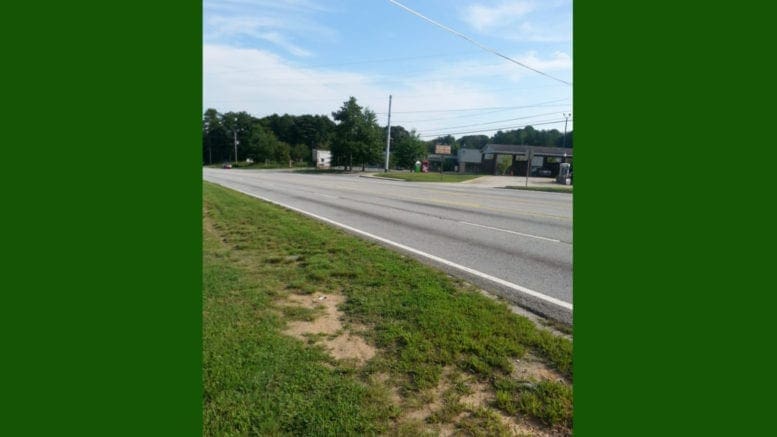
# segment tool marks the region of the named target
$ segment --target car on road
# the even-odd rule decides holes
[[[225,169],[231,169],[233,165],[226,163],[224,164],[223,164],[222,168]]]

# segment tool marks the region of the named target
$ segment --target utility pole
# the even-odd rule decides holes
[[[527,154],[526,176],[525,182],[525,186],[528,187],[529,177],[531,170],[531,166],[533,158],[533,149],[530,147],[528,147]]]
[[[565,119],[565,124],[563,142],[563,146],[561,147],[565,148],[566,142],[567,126],[568,118],[573,114],[569,113],[564,113],[563,115]]]
[[[237,116],[235,119],[235,124],[233,128],[234,138],[235,159],[235,164],[237,164],[238,160],[237,150],[237,146],[238,144],[236,135],[237,127]]]
[[[387,128],[386,156],[384,173],[389,171],[390,144],[391,136],[390,130],[391,126],[391,105],[392,97],[393,96],[389,95],[388,123]]]

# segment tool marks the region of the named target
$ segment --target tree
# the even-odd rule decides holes
[[[556,145],[560,147],[572,148],[573,138],[573,131],[568,131],[566,134],[566,139],[564,139],[564,134],[562,133],[556,142]]]
[[[465,136],[458,140],[461,148],[476,149],[480,149],[489,143],[490,138],[486,135],[469,135]]]
[[[227,160],[229,156],[229,145],[226,131],[223,125],[222,118],[216,109],[210,108],[205,111],[203,118],[202,132],[203,146],[203,162],[210,164]]]
[[[379,160],[381,155],[380,132],[377,122],[377,118],[374,112],[358,105],[354,97],[350,97],[338,111],[332,113],[333,118],[338,122],[332,144],[332,159],[338,165],[345,165],[347,171],[351,171],[354,160],[362,163],[363,171],[365,163],[373,163]]]
[[[290,147],[290,157],[295,161],[301,161],[305,160],[307,161],[311,161],[312,157],[310,148],[304,144],[297,144]]]
[[[227,133],[230,146],[229,150],[231,153],[227,156],[232,156],[234,160],[241,158],[244,160],[248,157],[249,145],[249,139],[252,135],[255,125],[256,119],[246,112],[243,111],[239,112],[228,112],[222,115],[222,123]],[[235,157],[235,141],[237,141],[237,157]]]
[[[542,144],[540,145],[547,146],[554,146],[563,139],[563,134],[555,128],[550,130],[546,130],[540,131],[543,137]]]
[[[248,140],[248,156],[258,162],[274,162],[279,163],[288,162],[289,148],[288,144],[279,141],[272,131],[263,127],[260,123],[256,123],[251,130],[251,135]]]
[[[396,134],[392,125],[392,144],[391,149],[393,159],[396,165],[407,168],[412,168],[416,160],[425,156],[425,143],[419,137],[415,130],[408,132],[399,125]]]
[[[433,140],[427,142],[427,149],[428,153],[435,153],[435,146],[438,144],[447,145],[451,145],[451,155],[455,155],[458,153],[459,145],[455,138],[451,135],[447,135],[445,136],[440,136]]]
[[[512,145],[525,144],[521,142],[522,138],[521,137],[520,130],[502,131],[500,130],[495,133],[493,137],[492,142],[496,144],[514,144]]]

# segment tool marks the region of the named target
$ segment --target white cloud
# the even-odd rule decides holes
[[[361,101],[377,95],[381,92],[371,84],[371,80],[364,75],[319,69],[309,69],[292,66],[278,56],[262,50],[205,44],[203,54],[203,66],[204,106],[223,110],[244,110],[258,117],[274,113],[307,114],[329,114],[351,95],[355,96]]]
[[[448,64],[443,68],[396,76],[380,76],[323,68],[300,68],[273,54],[262,50],[205,44],[203,54],[203,109],[214,108],[220,111],[245,111],[257,117],[274,114],[319,114],[332,115],[350,95],[356,97],[360,105],[368,107],[377,113],[380,124],[385,125],[389,94],[393,94],[392,111],[392,125],[400,124],[409,130],[415,128],[422,134],[443,132],[450,126],[487,122],[526,114],[528,110],[515,112],[479,113],[454,112],[440,113],[412,112],[474,108],[528,105],[568,97],[571,89],[553,83],[515,65],[495,60],[493,64],[485,65],[473,61]],[[570,63],[568,55],[560,53],[544,58],[530,52],[516,57],[548,69],[556,68],[563,70]],[[510,82],[501,81],[508,76],[514,82],[522,82],[521,91],[494,90],[495,84],[510,86]],[[534,112],[548,112],[547,107]],[[501,125],[488,125],[485,129]]]
[[[568,54],[561,52],[555,52],[550,59],[540,59],[537,55],[535,51],[531,51],[521,56],[517,57],[517,60],[538,70],[547,72],[550,71],[571,70],[572,66],[572,59]]]
[[[209,19],[203,40],[212,42],[227,41],[234,41],[235,39],[246,38],[253,40],[262,40],[272,43],[295,56],[306,57],[312,55],[309,51],[289,41],[288,36],[290,26],[285,22],[269,17],[256,18],[250,17],[226,17],[220,16]]]
[[[281,10],[293,12],[322,11],[329,10],[320,2],[305,0],[204,0],[203,5],[204,9],[208,11],[229,12],[238,12],[242,13],[251,12],[264,12],[276,10]]]
[[[460,18],[474,30],[480,34],[492,37],[514,41],[533,42],[565,42],[571,40],[571,8],[569,2],[564,0],[549,2],[537,2],[525,0],[505,1],[499,3],[475,3],[459,10]]]
[[[306,57],[311,56],[311,52],[295,45],[289,42],[280,34],[276,32],[268,32],[256,35],[260,38],[273,43],[283,48],[292,54],[299,57]]]
[[[273,29],[284,29],[286,26],[282,21],[268,17],[254,18],[256,17],[237,17],[215,16],[206,20],[204,35],[204,40],[215,40],[231,38],[238,36],[251,36],[255,37],[264,30]]]
[[[547,85],[552,83],[547,79],[543,79],[535,72],[512,63],[494,58],[494,62],[486,64],[478,60],[454,62],[428,74],[429,77],[444,77],[449,81],[459,81],[471,83],[477,83],[489,81],[495,78],[501,83],[505,81],[516,83],[524,82],[534,79],[540,79]],[[546,57],[539,56],[535,50],[519,54],[510,54],[509,56],[525,65],[559,78],[571,81],[571,77],[572,60],[570,56],[563,52],[556,52]],[[532,83],[533,86],[542,86],[543,83]]]
[[[305,0],[266,1],[262,0],[233,0],[224,2],[205,2],[206,11],[204,18],[203,39],[205,43],[250,46],[260,45],[264,42],[269,42],[294,56],[303,57],[312,56],[311,52],[303,46],[308,41],[336,41],[338,37],[337,31],[314,20],[313,15],[323,9],[315,4]]]
[[[496,5],[473,4],[464,9],[464,15],[465,19],[476,31],[482,31],[491,28],[501,28],[516,23],[516,21],[522,18],[535,9],[533,2],[520,0],[516,1],[503,2]]]

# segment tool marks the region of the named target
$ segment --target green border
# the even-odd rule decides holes
[[[774,13],[753,10],[748,4],[734,6],[701,2],[662,2],[649,3],[576,2],[574,6],[575,109],[574,290],[575,320],[575,435],[762,435],[758,430],[772,430],[770,397],[774,387],[771,352],[774,304],[773,284],[759,284],[774,265],[771,251],[775,218],[764,210],[773,203],[771,165],[763,165],[760,154],[769,148],[770,108],[760,112],[752,101],[773,102],[773,68],[768,67]]]
[[[185,5],[143,1],[115,6],[98,2],[5,4],[0,35],[4,44],[3,92],[5,164],[0,175],[4,195],[1,327],[5,434],[201,434],[201,195],[200,148],[202,19],[200,2]],[[773,217],[766,210],[774,183],[756,153],[769,144],[768,107],[760,118],[754,101],[771,103],[769,55],[773,14],[744,6],[716,8],[710,2],[631,4],[578,2],[574,5],[575,109],[575,435],[751,435],[770,418],[770,404],[757,393],[772,393],[770,350],[773,312],[772,287],[759,283],[773,264],[769,253],[754,258],[755,248],[771,248]],[[751,170],[737,179],[735,151]]]
[[[0,306],[3,341],[3,422],[0,427],[4,435],[201,435],[201,183],[200,152],[202,24],[201,3],[140,2],[113,4],[101,2],[53,3],[10,3],[4,6],[0,37],[4,40],[3,95],[4,116],[3,225],[2,302]]]

